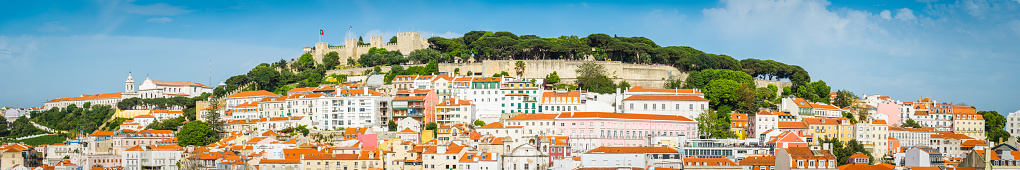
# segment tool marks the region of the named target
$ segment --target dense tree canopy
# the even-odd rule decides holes
[[[409,58],[405,58],[401,52],[397,51],[388,51],[384,48],[376,48],[374,47],[369,49],[369,52],[361,55],[358,60],[357,63],[362,66],[369,67],[375,66],[394,65],[402,64],[407,62]]]
[[[96,130],[115,113],[115,109],[109,106],[103,105],[91,105],[87,102],[85,105],[90,105],[89,107],[78,107],[73,104],[62,109],[56,108],[39,112],[35,112],[31,114],[32,120],[37,123],[44,126],[58,130],[73,132],[79,132],[90,133]]]
[[[37,128],[28,121],[30,120],[23,116],[17,118],[14,122],[8,123],[6,118],[0,117],[0,121],[3,121],[0,130],[0,136],[12,138],[16,138],[21,137],[47,133],[47,132]]]
[[[696,71],[692,72],[687,78],[682,88],[689,89],[703,89],[707,86],[710,81],[722,79],[734,81],[735,83],[742,84],[752,84],[753,80],[751,76],[745,73],[738,71],[729,70],[721,69],[705,69],[707,70]],[[666,87],[669,88],[681,88],[679,87]]]
[[[864,145],[859,142],[855,139],[852,139],[844,144],[836,138],[824,138],[820,140],[821,143],[825,143],[831,145],[832,150],[832,154],[837,157],[837,165],[841,166],[847,163],[850,156],[859,153],[869,156],[869,163],[874,163],[874,157],[864,147]]]
[[[1005,118],[1000,114],[996,111],[978,111],[977,113],[981,115],[985,120],[985,131],[986,139],[993,141],[998,141],[1002,139],[1007,139],[1011,136],[1008,132],[1004,130],[1004,126],[1006,122]]]
[[[324,55],[322,59],[323,61],[322,60],[323,65],[327,68],[335,68],[340,64],[340,60],[339,55],[337,52],[333,51]]]
[[[613,80],[606,76],[605,66],[600,65],[593,62],[586,62],[576,68],[577,77],[576,84],[580,87],[585,90],[592,91],[598,93],[611,93],[615,92],[616,86],[613,81]]]
[[[181,130],[177,132],[178,144],[180,146],[187,146],[191,145],[196,146],[204,146],[215,142],[219,140],[218,135],[209,125],[204,122],[198,121],[191,121],[184,125]]]

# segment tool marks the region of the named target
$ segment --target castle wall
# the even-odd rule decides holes
[[[642,86],[646,88],[663,88],[666,81],[672,77],[676,79],[686,79],[690,73],[680,71],[674,67],[661,65],[628,64],[617,61],[597,61],[595,62],[605,67],[607,76],[613,79],[615,83],[625,80],[633,86]],[[575,69],[586,61],[544,60],[519,60],[525,62],[525,71],[524,78],[529,79],[531,78],[542,79],[547,75],[555,71],[561,77],[561,82],[568,83],[572,83],[576,81],[577,75]],[[489,76],[504,71],[508,72],[511,76],[516,76],[515,66],[516,60],[485,60],[481,62],[469,63],[439,63],[439,71],[452,73],[455,69],[459,68],[462,75],[470,71],[476,73],[481,73],[482,76]],[[336,74],[360,75],[366,70],[375,69],[372,67],[365,67],[337,70],[331,70],[327,71],[327,75]],[[765,87],[769,84],[774,84],[779,87],[779,94],[782,94],[782,87],[792,86],[792,82],[784,81],[755,80],[756,87]],[[390,66],[381,66],[381,69],[385,72],[390,70]],[[404,65],[405,69],[412,66],[424,66],[422,65]]]
[[[357,45],[357,39],[353,38],[345,39],[345,44],[342,46],[330,47],[328,43],[322,42],[315,43],[315,49],[311,51],[316,63],[322,63],[323,56],[330,52],[338,52],[340,63],[346,63],[348,57],[355,60],[359,59],[361,55],[367,53],[371,47],[381,48],[385,48],[390,51],[395,51],[399,50],[405,57],[415,50],[427,48],[429,43],[421,37],[420,33],[414,32],[401,32],[396,35],[398,40],[398,43],[388,43],[388,39],[384,39],[380,36],[369,37],[369,41],[370,45]]]

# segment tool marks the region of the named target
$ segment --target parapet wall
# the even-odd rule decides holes
[[[440,72],[447,72],[452,73],[455,69],[459,68],[460,73],[464,74],[470,71],[474,73],[479,73],[484,76],[489,76],[506,71],[512,76],[517,76],[515,71],[516,61],[525,61],[525,71],[523,77],[527,79],[535,78],[540,79],[555,71],[564,83],[573,83],[576,79],[577,75],[575,70],[586,61],[546,60],[485,60],[481,62],[469,63],[442,63],[438,64]],[[642,86],[646,88],[662,88],[666,81],[671,78],[680,79],[686,79],[689,74],[681,71],[672,66],[660,65],[630,64],[617,61],[594,61],[605,67],[607,76],[614,79],[614,82],[619,82],[625,80],[633,86]],[[327,71],[327,75],[334,74],[360,75],[366,70],[374,69],[371,67],[357,68]],[[780,87],[781,92],[782,87],[793,85],[789,82],[781,81],[755,80],[755,85],[759,87],[764,87],[770,84],[774,84]],[[389,66],[384,66],[380,68],[384,71],[390,71]],[[403,67],[418,66],[423,65],[407,65]]]

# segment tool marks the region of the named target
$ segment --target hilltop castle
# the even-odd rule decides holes
[[[415,32],[401,32],[396,35],[397,39],[397,43],[387,43],[384,41],[382,36],[376,36],[370,37],[369,45],[358,45],[358,39],[354,38],[349,38],[345,39],[345,44],[340,46],[331,46],[325,42],[321,42],[315,43],[315,47],[305,47],[303,52],[312,54],[317,63],[321,63],[324,55],[330,52],[338,52],[340,63],[346,63],[347,58],[359,59],[360,55],[367,53],[371,47],[380,48],[384,48],[389,51],[399,51],[406,56],[411,52],[418,49],[423,49],[428,47],[428,43],[426,39],[421,38],[421,33]]]

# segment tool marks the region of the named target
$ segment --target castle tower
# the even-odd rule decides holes
[[[385,43],[382,39],[382,36],[374,36],[370,37],[370,45],[371,47],[382,48]]]
[[[315,45],[314,50],[310,50],[312,51],[313,58],[316,63],[322,63],[322,59],[327,52],[328,54],[328,50],[327,50],[329,46],[328,43],[324,42],[316,42]]]
[[[129,71],[129,76],[128,76],[126,81],[125,84],[125,93],[134,93],[135,91],[135,87],[134,89],[135,83],[136,82],[134,82],[130,72]]]

